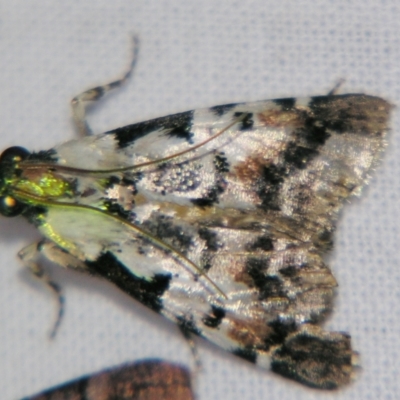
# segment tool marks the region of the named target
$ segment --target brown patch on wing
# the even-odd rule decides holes
[[[388,129],[387,125],[392,105],[380,98],[366,95],[350,95],[314,98],[313,105],[313,112],[318,115],[318,119],[326,121],[331,128],[340,132],[350,132],[360,134],[368,134],[380,136]]]
[[[265,348],[265,339],[269,337],[273,333],[273,329],[267,325],[265,321],[261,320],[251,320],[249,316],[249,319],[245,320],[237,320],[230,318],[230,326],[227,333],[228,337],[237,342],[242,346],[246,348]]]
[[[235,166],[235,174],[239,180],[246,184],[250,184],[251,182],[255,182],[260,175],[263,167],[266,165],[266,161],[263,157],[259,156],[250,157],[241,163]]]
[[[246,269],[244,268],[242,268],[234,274],[234,281],[239,283],[243,283],[248,287],[253,289],[255,287],[253,279],[250,277]]]
[[[304,122],[303,114],[296,110],[285,111],[273,109],[268,109],[258,114],[258,116],[262,124],[266,126],[277,127],[283,127],[287,126],[298,127],[303,126]]]

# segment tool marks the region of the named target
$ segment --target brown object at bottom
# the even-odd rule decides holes
[[[22,400],[195,400],[191,385],[190,373],[185,367],[158,360],[144,360],[130,365],[126,365],[81,378],[45,391],[39,394],[30,397],[26,397]]]

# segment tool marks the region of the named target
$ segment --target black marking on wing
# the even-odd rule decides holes
[[[135,190],[134,193],[137,193],[136,186],[135,186],[137,182],[141,180],[143,177],[143,173],[141,172],[134,172],[136,173],[131,173],[130,172],[129,177],[125,175],[124,176],[121,180],[121,184],[124,186],[133,186]]]
[[[105,179],[104,187],[107,188],[109,188],[115,185],[115,184],[119,184],[121,181],[121,180],[118,176],[112,175]]]
[[[218,173],[224,173],[229,172],[229,166],[230,168],[229,162],[228,162],[224,152],[219,152],[221,153],[216,154],[214,160],[214,164],[215,168]]]
[[[120,204],[120,198],[107,197],[108,195],[103,198],[103,206],[112,214],[117,215],[126,220],[133,220],[135,217],[135,213],[129,208],[124,208],[122,204]],[[125,177],[121,178],[117,176],[112,175],[105,179],[103,185],[107,192],[107,189],[111,189],[116,185],[124,187],[129,187],[129,191],[130,201],[126,200],[127,204],[130,203],[134,203],[133,196],[137,193],[136,184],[133,179],[129,179]]]
[[[287,339],[282,346],[275,351],[272,356],[271,368],[274,372],[302,383],[311,387],[323,389],[334,389],[344,383],[349,383],[352,369],[352,353],[351,349],[350,336],[342,333],[339,338],[333,338],[321,337],[305,332],[301,332]]]
[[[210,314],[206,315],[202,320],[204,324],[205,325],[211,328],[216,328],[220,325],[226,314],[225,310],[223,308],[215,306],[213,306],[212,305]]]
[[[265,339],[266,349],[267,351],[271,346],[275,346],[283,343],[288,335],[297,330],[297,327],[294,321],[290,320],[284,320],[278,319],[268,323],[268,326],[272,328],[272,333]]]
[[[94,261],[85,260],[85,264],[87,265],[89,272],[102,277],[112,282],[117,286],[128,294],[153,310],[159,312],[163,307],[161,298],[169,286],[172,277],[171,274],[156,274],[149,280],[137,277],[128,270],[112,253],[107,251],[103,253]]]
[[[343,99],[339,101],[336,100],[337,96],[325,97],[311,98],[309,109],[305,108],[296,109],[294,99],[282,99],[274,100],[275,103],[281,105],[287,112],[291,107],[298,112],[302,124],[293,130],[291,134],[292,139],[288,142],[286,146],[279,155],[279,159],[284,161],[278,165],[272,164],[264,167],[256,188],[261,201],[261,207],[267,210],[279,211],[281,202],[280,195],[281,188],[286,178],[292,174],[297,170],[304,170],[308,167],[309,163],[319,155],[319,150],[331,135],[334,129],[329,117],[333,114],[337,117],[342,113],[341,108],[346,109],[346,103]],[[298,195],[298,203],[301,211],[301,206],[308,203],[308,197],[302,197],[308,190],[302,191],[299,188]]]
[[[286,278],[292,278],[296,277],[298,273],[298,269],[296,266],[292,265],[289,266],[284,268],[280,268],[279,273]]]
[[[103,185],[105,189],[110,188],[111,188],[115,185],[118,185],[126,187],[130,186],[130,189],[135,195],[137,192],[135,184],[141,179],[143,174],[141,172],[139,173],[134,172],[136,173],[129,173],[129,177],[124,175],[122,178],[118,177],[119,176],[112,175],[105,179]]]
[[[103,204],[109,213],[116,215],[126,220],[132,220],[133,217],[134,219],[134,215],[130,210],[126,210],[115,200],[111,200],[107,199],[103,201]]]
[[[260,286],[257,284],[258,278],[258,274],[263,273],[260,271],[265,271],[268,269],[269,261],[267,258],[261,257],[258,258],[254,257],[249,257],[246,262],[246,266],[247,272],[253,279],[254,282],[257,287]]]
[[[280,153],[279,158],[285,162],[280,165],[276,165],[272,164],[264,167],[261,176],[257,185],[257,193],[261,200],[261,205],[264,209],[278,211],[280,210],[280,192],[282,185],[287,177],[297,170],[305,170],[311,161],[319,155],[319,150],[325,143],[335,130],[338,132],[342,129],[338,120],[334,124],[330,118],[337,119],[341,116],[346,117],[346,109],[348,101],[337,96],[323,97],[318,97],[310,99],[310,108],[296,109],[294,99],[282,99],[274,100],[275,103],[287,108],[294,107],[299,114],[303,123],[292,132],[292,139],[287,144],[285,149]],[[301,196],[308,191],[302,192],[299,187],[298,196],[298,202],[301,212],[301,207],[308,202],[309,198]],[[356,116],[352,115],[353,122],[345,126],[350,129],[350,125],[355,124]],[[364,96],[354,96],[356,103],[358,98]]]
[[[260,198],[262,208],[266,209],[279,211],[280,209],[279,199],[278,198],[281,186],[282,185],[287,174],[285,169],[277,166],[273,164],[263,167],[262,173],[260,177],[259,181],[257,185],[257,193]]]
[[[272,297],[285,297],[285,293],[283,291],[283,286],[281,281],[278,276],[267,275],[268,264],[268,260],[264,258],[260,258],[250,257],[246,262],[246,270],[248,274],[252,279],[255,287],[259,288],[259,294],[258,296],[259,300],[265,300]]]
[[[381,99],[362,95],[353,95],[330,96],[325,96],[313,97],[309,104],[310,111],[305,113],[304,126],[297,131],[298,137],[306,140],[307,145],[314,149],[324,144],[329,137],[334,133],[338,134],[347,133],[366,135],[370,134],[375,135],[386,129],[386,124],[388,113],[390,106]]]
[[[188,317],[186,316],[178,316],[177,318],[177,322],[178,326],[182,332],[186,337],[190,337],[190,333],[197,334],[195,335],[201,336],[201,331],[196,325],[194,321],[193,316]]]
[[[282,111],[289,111],[294,108],[294,107],[296,103],[296,99],[294,98],[286,98],[284,99],[277,99],[273,100],[274,103],[278,105],[282,108]]]
[[[279,211],[281,201],[279,197],[282,184],[286,178],[296,170],[305,170],[310,162],[319,155],[319,150],[332,134],[340,134],[345,132],[364,135],[370,134],[377,135],[386,129],[386,123],[390,106],[381,99],[360,95],[344,95],[340,96],[325,96],[315,97],[310,100],[309,109],[295,109],[301,114],[302,125],[292,132],[292,139],[280,155],[280,159],[284,160],[284,165],[270,165],[265,167],[257,185],[257,193],[261,200],[261,206],[265,209]],[[293,107],[291,99],[279,99],[273,101],[285,107]],[[307,204],[308,200],[306,197],[302,198],[302,191],[299,190],[298,196],[299,212],[303,204]],[[327,240],[326,249],[331,244]]]
[[[190,143],[193,135],[190,131],[193,123],[193,110],[181,113],[167,116],[135,124],[130,125],[113,130],[105,133],[115,135],[119,147],[123,148],[133,144],[136,140],[141,138],[154,131],[165,130],[168,136],[173,136],[184,139]]]
[[[219,202],[219,195],[223,193],[225,189],[225,187],[219,183],[217,183],[214,187],[209,190],[206,195],[200,198],[190,200],[194,205],[199,207],[202,208],[210,207],[215,204]]]
[[[348,94],[346,95],[313,97],[309,105],[312,112],[317,120],[325,121],[325,127],[338,133],[376,134],[386,129],[386,124],[389,111],[391,107],[387,102],[379,98],[363,95],[356,95]]]
[[[215,177],[215,181],[213,186],[209,188],[204,196],[190,200],[196,206],[203,208],[210,207],[215,204],[219,203],[219,197],[225,190],[227,184],[225,178],[226,173],[229,172],[229,164],[223,152],[215,155],[214,159]]]
[[[208,251],[216,252],[217,250],[221,248],[221,244],[219,243],[218,236],[215,232],[205,227],[201,227],[198,231],[199,237],[205,241],[206,242],[206,246]]]
[[[232,353],[237,356],[238,356],[250,362],[255,363],[257,362],[257,354],[254,350],[250,349],[246,349],[238,348],[234,350],[233,349]]]
[[[333,236],[333,232],[331,230],[325,229],[318,235],[318,239],[317,243],[320,247],[326,251],[332,250],[334,242]]]
[[[299,169],[305,169],[310,160],[317,156],[319,153],[317,150],[299,145],[294,142],[289,143],[283,156],[285,161],[289,164]]]
[[[296,132],[300,138],[304,138],[309,146],[312,148],[316,148],[325,144],[326,140],[332,135],[329,131],[329,122],[323,119],[319,119],[319,115],[311,114],[306,117],[304,121],[304,126],[296,131]]]
[[[245,114],[245,116],[241,122],[240,123],[239,130],[243,131],[252,129],[254,124],[253,118],[253,114],[252,113],[244,112],[235,112],[234,115],[235,118],[238,118]]]
[[[222,116],[226,113],[228,112],[237,105],[240,103],[233,103],[231,104],[222,105],[211,107],[210,106],[210,110],[218,116]]]
[[[214,255],[211,253],[207,251],[203,251],[201,255],[200,262],[200,268],[205,272],[207,272],[212,268],[213,264]]]
[[[162,214],[158,214],[143,223],[143,228],[150,233],[156,237],[160,240],[164,241],[172,245],[176,249],[184,253],[193,245],[193,239],[190,235],[185,233],[183,228],[178,225],[175,225],[173,218]]]
[[[259,237],[252,243],[248,244],[247,249],[250,251],[258,250],[262,250],[267,252],[272,251],[274,247],[273,245],[273,241],[270,236],[265,235],[263,235]]]

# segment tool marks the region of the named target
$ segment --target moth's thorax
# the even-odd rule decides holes
[[[36,170],[27,169],[22,167],[22,171],[20,176],[13,179],[11,185],[17,190],[27,194],[28,195],[33,195],[43,199],[58,199],[71,198],[74,194],[72,186],[72,182],[56,172],[52,171],[48,168],[44,168]]]

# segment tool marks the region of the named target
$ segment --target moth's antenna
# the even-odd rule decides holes
[[[36,163],[33,161],[27,160],[19,164],[25,170],[44,169],[46,168],[52,171],[60,171],[73,174],[105,174],[123,172],[129,171],[166,162],[193,151],[201,147],[220,136],[236,124],[244,120],[250,114],[244,113],[234,119],[234,121],[209,138],[196,145],[192,146],[185,150],[159,159],[146,162],[129,166],[111,169],[99,170],[95,170],[85,169],[67,166],[48,163]]]
[[[112,90],[121,87],[130,77],[137,63],[139,51],[139,37],[133,34],[132,39],[133,44],[132,53],[132,58],[127,71],[118,79],[107,84],[95,87],[87,90],[74,97],[71,101],[72,114],[75,126],[80,135],[85,136],[90,135],[92,131],[87,122],[86,107],[91,103],[99,100]]]

